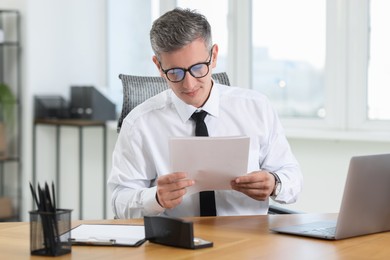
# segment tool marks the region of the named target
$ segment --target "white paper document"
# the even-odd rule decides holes
[[[175,138],[170,139],[170,152],[171,168],[172,172],[187,172],[188,178],[194,180],[195,184],[187,189],[187,195],[193,194],[201,191],[212,190],[231,190],[230,182],[235,178],[247,174],[249,150],[249,137],[240,136],[238,137],[197,137]]]
[[[72,244],[77,245],[101,245],[124,246],[138,246],[145,241],[145,233],[143,225],[127,225],[101,224],[82,224],[71,230],[71,238]]]

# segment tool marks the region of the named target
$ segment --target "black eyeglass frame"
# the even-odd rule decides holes
[[[212,59],[212,53],[214,45],[213,45],[210,51],[210,58],[208,62],[203,62],[194,64],[187,68],[188,69],[177,67],[171,68],[166,70],[162,68],[162,65],[160,61],[159,62],[161,70],[163,71],[169,81],[176,83],[183,81],[186,76],[187,72],[189,72],[193,78],[202,78],[208,75],[209,71],[209,67],[211,63]],[[192,73],[191,69],[196,66],[198,66],[199,65],[207,65],[207,72],[202,76],[196,76]],[[171,80],[168,75],[168,72],[171,70],[180,70],[184,72],[183,75],[182,79],[178,80]]]

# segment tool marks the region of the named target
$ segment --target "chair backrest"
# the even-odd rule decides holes
[[[165,79],[159,76],[137,76],[120,74],[119,77],[121,79],[123,87],[123,102],[121,114],[118,120],[117,128],[117,132],[119,133],[122,125],[123,120],[131,110],[144,101],[149,98],[169,88]],[[224,72],[211,74],[214,81],[221,84],[230,86],[228,75]]]

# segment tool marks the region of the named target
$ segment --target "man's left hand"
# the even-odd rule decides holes
[[[241,192],[254,199],[262,201],[266,200],[272,193],[274,189],[275,185],[275,179],[273,175],[266,171],[255,171],[243,176],[238,177],[231,181],[232,189]]]

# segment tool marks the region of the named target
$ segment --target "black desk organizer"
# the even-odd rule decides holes
[[[144,216],[145,238],[151,242],[165,245],[184,248],[191,249],[195,249],[211,247],[213,246],[213,242],[208,241],[198,238],[194,238],[193,231],[193,223],[179,219],[159,216]]]

